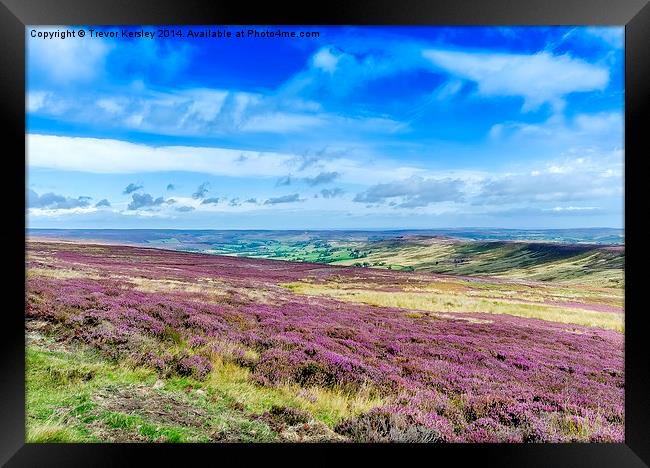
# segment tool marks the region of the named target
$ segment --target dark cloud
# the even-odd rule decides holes
[[[245,199],[245,203],[250,203],[257,204],[257,202],[258,202],[256,198],[250,198],[246,200]]]
[[[292,181],[292,179],[291,175],[287,175],[287,176],[282,177],[276,182],[276,186],[287,186],[291,185]]]
[[[312,178],[305,178],[303,179],[308,185],[313,186],[322,184],[326,184],[331,182],[338,178],[341,175],[337,172],[322,172]]]
[[[214,197],[210,197],[212,198],[207,198],[202,200],[201,204],[215,204],[219,203],[220,199],[221,198]]]
[[[209,190],[208,187],[210,186],[209,182],[205,182],[201,184],[198,187],[196,192],[192,194],[192,198],[197,199],[203,199]]]
[[[174,198],[171,198],[167,199],[165,203],[169,205],[177,203],[177,199],[176,201]]]
[[[239,203],[239,198],[235,198],[230,201],[229,206],[235,207],[241,205],[240,201]]]
[[[299,194],[295,194],[287,195],[286,196],[276,197],[268,199],[264,202],[264,205],[272,205],[285,203],[300,202],[304,201],[304,199],[300,199]]]
[[[101,200],[95,204],[95,207],[109,207],[111,206],[110,202],[106,199],[103,199]]]
[[[167,185],[166,190],[171,191],[171,190],[175,190],[175,185],[171,183]]]
[[[181,212],[189,212],[195,210],[195,208],[190,206],[181,206],[176,208],[176,211]]]
[[[132,202],[128,204],[127,210],[135,210],[143,208],[149,208],[162,205],[165,201],[162,196],[155,199],[149,194],[146,193],[142,194],[134,193],[132,196]]]
[[[143,186],[141,185],[137,185],[133,183],[130,183],[130,184],[126,186],[123,192],[125,194],[130,194],[134,192],[143,188]]]
[[[352,201],[366,203],[376,203],[380,204],[389,199],[399,198],[398,207],[408,208],[422,207],[433,203],[447,201],[463,201],[463,196],[462,189],[464,185],[463,181],[459,179],[426,179],[415,177],[409,179],[376,185],[363,192],[356,195]]]
[[[82,196],[75,198],[67,197],[49,192],[39,196],[34,190],[28,190],[27,197],[28,208],[60,209],[70,209],[82,207],[88,207],[90,204],[89,200],[92,197]]]
[[[276,181],[276,186],[288,186],[295,182],[304,182],[310,186],[313,186],[330,183],[339,177],[341,175],[337,172],[322,172],[314,177],[295,178],[290,174],[281,178]]]
[[[332,189],[324,189],[320,192],[323,197],[328,199],[337,197],[343,194],[345,192],[341,189],[339,188],[336,188]]]

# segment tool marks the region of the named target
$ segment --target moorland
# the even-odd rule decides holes
[[[331,233],[326,236],[311,233],[269,234],[152,232],[119,239],[109,233],[78,234],[45,232],[29,237],[27,253],[26,325],[27,341],[27,440],[37,442],[143,441],[426,442],[489,442],[622,441],[624,432],[624,312],[624,247],[600,236],[575,239],[521,238],[507,239],[411,233]]]

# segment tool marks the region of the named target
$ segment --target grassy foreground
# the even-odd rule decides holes
[[[179,442],[251,441],[264,442],[295,440],[316,441],[342,440],[330,429],[343,419],[380,405],[381,399],[362,394],[351,395],[321,388],[299,389],[289,387],[267,388],[251,383],[248,369],[216,359],[209,379],[204,380],[175,376],[161,379],[155,371],[146,367],[109,361],[93,350],[83,346],[63,346],[40,334],[32,334],[32,342],[27,349],[26,362],[28,442],[100,442],[104,441]],[[291,426],[292,418],[300,421],[303,434],[294,434],[286,430]]]

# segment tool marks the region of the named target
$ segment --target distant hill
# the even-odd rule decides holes
[[[379,268],[472,276],[479,275],[546,281],[586,283],[606,287],[621,287],[624,283],[623,276],[624,260],[623,231],[614,229],[520,230],[470,229],[379,231],[277,231],[253,230],[243,231],[221,230],[29,230],[28,235],[33,237],[139,245],[219,255],[228,255]]]
[[[512,241],[464,241],[452,239],[430,238],[417,237],[413,238],[406,237],[368,244],[367,253],[363,259],[364,266],[377,266],[401,269],[410,268],[416,271],[422,271],[460,275],[484,275],[547,281],[580,282],[600,283],[604,286],[623,286],[624,246],[606,246],[595,244],[570,244]],[[335,263],[352,265],[360,263],[357,261],[346,260]]]

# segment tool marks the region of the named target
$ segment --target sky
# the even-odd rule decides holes
[[[281,31],[318,32],[318,37],[234,37],[247,27],[173,27],[183,37],[122,38],[122,32],[157,31],[158,27],[91,27],[119,37],[32,37],[36,32],[89,31],[89,27],[27,27],[26,141],[27,145],[27,224],[29,228],[328,229],[418,229],[454,227],[536,228],[623,227],[624,165],[624,27],[282,27]],[[195,38],[187,33],[228,29],[233,38]]]

